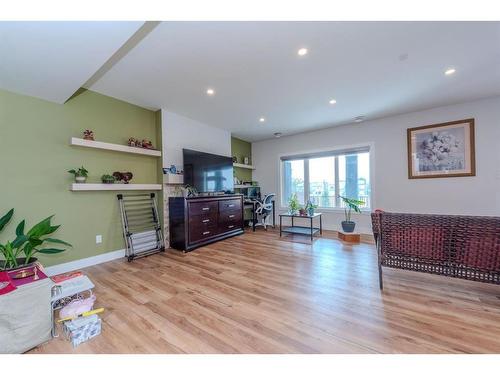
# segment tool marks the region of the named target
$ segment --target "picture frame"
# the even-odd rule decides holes
[[[429,178],[456,177],[476,176],[475,161],[475,127],[474,118],[466,119],[411,128],[407,129],[408,169],[408,179]]]

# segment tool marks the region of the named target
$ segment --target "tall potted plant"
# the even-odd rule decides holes
[[[71,247],[72,245],[59,239],[48,237],[58,229],[61,225],[52,226],[51,221],[53,216],[50,216],[34,226],[25,233],[25,220],[21,221],[15,229],[16,237],[13,241],[8,241],[4,244],[0,244],[0,254],[3,258],[0,262],[0,269],[6,270],[20,268],[31,264],[38,260],[33,256],[38,253],[45,254],[55,254],[67,250],[59,247]],[[15,209],[11,209],[9,212],[0,218],[0,233],[11,219]],[[59,248],[49,247],[45,246],[52,244],[57,244]]]
[[[345,216],[345,220],[341,222],[342,228],[344,232],[350,233],[354,231],[356,223],[353,221],[351,221],[351,215],[352,211],[358,213],[362,213],[359,207],[365,203],[363,201],[342,196],[339,195],[339,197],[343,202],[345,206],[344,209]]]

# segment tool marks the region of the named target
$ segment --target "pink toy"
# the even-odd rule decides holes
[[[93,295],[88,298],[80,300],[76,300],[71,302],[60,310],[59,314],[59,318],[61,319],[75,317],[78,315],[93,309],[93,306],[96,299],[95,295]]]

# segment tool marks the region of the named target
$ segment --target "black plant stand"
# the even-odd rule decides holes
[[[322,235],[322,213],[315,213],[312,215],[303,215],[287,213],[282,213],[284,214],[279,214],[280,220],[280,238],[282,235],[282,233],[289,233],[310,236],[312,242],[315,234],[319,232],[320,235]],[[294,225],[294,218],[309,219],[311,225],[307,226],[298,226]],[[291,226],[284,226],[282,221],[283,217],[291,217]],[[319,218],[319,227],[314,227],[313,222],[315,218]]]

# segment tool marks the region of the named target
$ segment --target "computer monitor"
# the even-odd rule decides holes
[[[261,196],[260,191],[260,187],[249,186],[241,189],[241,193],[243,194],[246,199],[260,199]]]

